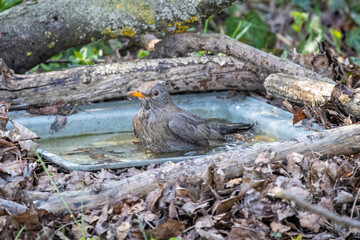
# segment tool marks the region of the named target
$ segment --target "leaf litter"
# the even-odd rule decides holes
[[[276,152],[269,151],[259,154],[253,166],[246,168],[236,176],[228,179],[215,164],[208,167],[207,175],[197,183],[188,183],[185,178],[170,186],[160,185],[143,198],[130,195],[120,203],[113,206],[106,205],[102,208],[78,210],[75,214],[78,221],[83,218],[86,237],[105,239],[147,239],[169,239],[173,237],[185,239],[360,239],[360,230],[331,221],[306,209],[301,208],[293,201],[282,199],[274,195],[273,190],[279,187],[296,195],[298,199],[354,219],[360,219],[360,204],[358,200],[360,190],[360,154],[344,155],[327,158],[315,153],[304,155],[294,152],[281,161],[273,162]],[[25,194],[31,191],[41,191],[44,195],[55,192],[48,177],[34,157],[31,146],[36,144],[37,135],[19,124],[13,122],[14,128],[12,132],[7,130],[6,125],[10,120],[7,115],[10,105],[2,102],[0,106],[0,198],[17,204],[24,208],[16,210],[1,203],[0,216],[0,239],[14,239],[18,231],[25,225],[25,230],[21,235],[21,239],[78,239],[82,237],[82,233],[68,213],[53,214],[41,209],[34,209]],[[285,101],[284,106],[294,114],[294,124],[306,118],[319,123],[325,128],[352,124],[357,121],[343,109],[338,101],[346,101],[360,85],[360,72],[350,64],[346,65],[339,64],[328,46],[322,44],[319,55],[294,53],[294,61],[325,76],[332,77],[337,83],[332,94],[325,104],[299,107]],[[48,170],[61,192],[81,190],[82,186],[93,191],[102,191],[105,183],[109,181],[124,179],[160,166],[154,165],[144,167],[92,172],[63,172],[60,168],[47,164]],[[38,110],[36,114],[60,114],[52,130],[56,131],[66,124],[66,119],[61,112],[63,102]]]
[[[272,158],[272,153],[260,156],[261,160],[256,165],[246,168],[243,174],[231,179],[222,178],[214,175],[207,176],[223,182],[217,184],[218,188],[210,188],[207,183],[215,181],[207,178],[197,189],[199,198],[189,196],[192,187],[184,180],[180,181],[174,186],[165,187],[161,184],[144,198],[131,196],[114,206],[107,206],[97,209],[85,209],[82,215],[80,211],[75,214],[79,220],[83,216],[87,236],[97,236],[101,239],[144,239],[144,235],[158,239],[169,239],[174,236],[183,239],[294,239],[300,236],[304,239],[333,239],[354,238],[359,235],[354,229],[334,222],[330,222],[321,216],[298,207],[294,202],[275,197],[272,191],[275,187],[280,187],[293,193],[299,198],[345,216],[353,214],[353,218],[359,218],[359,203],[353,198],[358,194],[360,175],[360,155],[337,156],[329,159],[320,160],[317,155],[303,155],[296,153],[289,154],[282,162],[265,161],[265,158]],[[13,239],[15,233],[25,224],[26,229],[22,235],[23,239],[33,239],[40,235],[42,239],[63,239],[63,233],[69,239],[81,237],[81,233],[67,213],[55,215],[40,209],[34,209],[29,203],[20,201],[28,210],[21,213],[14,213],[2,208],[0,217],[1,239]],[[110,170],[103,170],[96,172],[75,172],[65,173],[49,164],[48,169],[61,191],[79,190],[83,181],[85,188],[92,188],[94,184],[128,177],[146,171],[146,167],[116,171]],[[17,203],[22,191],[33,190],[48,192],[54,192],[44,173],[35,168],[29,178],[20,177],[11,179],[17,187],[10,185],[14,190],[3,196],[4,185],[1,186],[2,197]],[[210,171],[222,172],[213,164]],[[152,169],[158,166],[148,166]]]

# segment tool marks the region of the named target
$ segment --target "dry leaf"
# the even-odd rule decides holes
[[[116,229],[116,238],[117,240],[121,240],[126,239],[127,236],[129,231],[130,231],[131,225],[132,224],[128,221],[125,221],[121,223]]]
[[[33,114],[46,115],[56,115],[61,107],[65,106],[65,102],[61,101],[54,104],[55,105],[46,106],[42,108],[29,108],[28,111],[29,112]]]
[[[169,219],[164,223],[165,224],[160,225],[154,229],[146,231],[146,234],[149,238],[150,240],[150,236],[157,239],[158,240],[167,240],[173,237],[175,237],[179,235],[180,233],[180,229],[182,229],[185,225],[187,223],[183,222],[179,222],[175,220]]]
[[[219,200],[216,201],[218,202],[214,204],[212,209],[212,213],[221,214],[227,212],[234,204],[238,199],[238,198],[234,196],[224,200],[219,201]]]
[[[298,212],[298,218],[300,221],[300,225],[312,231],[317,232],[319,231],[320,227],[320,220],[321,220],[319,216],[315,214],[313,214],[306,212]]]
[[[108,215],[108,211],[107,213],[108,207],[106,204],[102,209],[101,212],[101,214],[98,221],[97,222],[94,231],[95,229],[96,234],[100,236],[105,232],[107,231],[107,229],[104,225],[104,222],[107,221]]]
[[[207,230],[209,231],[207,231],[200,229],[196,229],[196,230],[199,234],[201,237],[201,239],[214,240],[224,240],[224,237],[220,234],[214,229],[213,228],[214,232]]]
[[[159,184],[159,187],[153,191],[149,193],[147,197],[145,202],[148,208],[152,211],[156,203],[159,199],[161,196],[163,192],[163,185],[161,184]]]
[[[27,230],[40,230],[42,227],[42,225],[39,220],[39,216],[37,211],[32,207],[30,207],[26,212],[17,214],[12,216],[20,225],[24,225],[25,224]]]
[[[10,135],[10,140],[13,142],[17,142],[21,141],[30,140],[39,139],[39,138],[36,133],[30,130],[22,125],[18,123],[14,122],[14,128]]]
[[[275,232],[284,233],[290,230],[292,228],[290,227],[277,222],[271,222],[270,226],[272,231]]]
[[[195,224],[195,228],[199,229],[204,228],[210,228],[214,226],[214,221],[212,217],[212,215],[206,215],[208,216],[204,216],[197,219]]]
[[[302,107],[298,109],[293,112],[293,125],[294,125],[302,120],[306,118],[306,114],[304,112],[305,107]]]
[[[182,208],[187,214],[191,215],[193,214],[198,210],[202,208],[204,208],[208,207],[209,203],[208,202],[202,203],[189,202],[185,204],[182,207]]]
[[[334,200],[336,201],[336,204],[340,204],[349,202],[353,202],[354,200],[354,198],[352,194],[347,192],[343,190],[341,190],[337,195]]]
[[[236,179],[232,179],[226,183],[226,188],[232,188],[236,185],[238,185],[242,182],[242,178],[234,178]]]

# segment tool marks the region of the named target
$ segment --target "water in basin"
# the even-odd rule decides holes
[[[139,161],[146,159],[168,158],[184,156],[194,156],[208,154],[212,154],[223,151],[238,148],[244,146],[248,146],[255,143],[276,141],[274,137],[267,136],[255,129],[251,129],[236,137],[244,138],[225,142],[222,146],[210,149],[202,149],[198,151],[188,152],[168,153],[156,154],[146,150],[141,145],[140,141],[135,137],[133,132],[112,133],[80,136],[74,137],[69,137],[46,139],[40,141],[40,147],[63,158],[75,163],[82,164],[94,164],[114,162]]]

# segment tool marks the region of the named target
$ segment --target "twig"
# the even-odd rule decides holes
[[[71,60],[67,59],[59,59],[55,60],[47,60],[46,63],[74,63]],[[91,59],[93,60],[88,60],[96,64],[97,63],[105,63],[105,59]]]
[[[273,192],[277,197],[282,198],[283,198],[294,201],[297,205],[307,210],[325,218],[347,226],[360,228],[360,221],[350,219],[339,215],[330,211],[323,207],[314,205],[310,203],[287,191],[280,188],[275,188],[274,187]]]
[[[0,200],[0,209],[4,209],[8,210],[11,214],[17,214],[22,213],[28,210],[29,209],[25,206],[15,202],[9,200],[1,199]]]
[[[359,199],[360,191],[360,187],[359,189],[354,200],[354,203],[353,204],[351,213],[350,217],[352,220],[354,211],[357,201],[358,197]]]
[[[293,46],[293,42],[282,35],[278,33],[276,35],[277,39],[284,43],[285,45],[289,46]]]
[[[195,228],[195,225],[191,226],[183,231],[183,233],[184,233],[190,230]]]

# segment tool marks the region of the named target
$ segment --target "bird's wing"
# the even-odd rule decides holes
[[[205,123],[202,119],[196,116],[189,113],[185,113],[179,112],[181,113],[175,113],[171,118],[168,125],[171,131],[179,137],[185,141],[194,144],[202,146],[208,146],[209,144],[208,140],[211,135],[211,130],[209,125]]]

